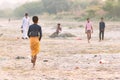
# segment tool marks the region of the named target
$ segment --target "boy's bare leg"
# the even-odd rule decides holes
[[[35,55],[33,58],[33,69],[35,66],[37,56]]]
[[[33,58],[35,57],[31,56],[31,62],[32,64],[34,59]]]
[[[99,33],[99,43],[101,40],[101,30]]]
[[[104,40],[104,30],[102,33],[102,40]]]
[[[89,36],[87,31],[87,38],[89,44]]]
[[[91,32],[90,34],[90,40],[91,38]]]
[[[92,34],[88,33],[87,34],[88,43],[90,43],[91,35]]]
[[[90,43],[89,39],[88,42],[89,43]]]

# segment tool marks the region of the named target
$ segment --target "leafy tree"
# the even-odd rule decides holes
[[[42,0],[42,2],[44,6],[45,11],[51,14],[55,14],[59,12],[68,11],[70,8],[70,4],[68,0]]]
[[[24,4],[14,10],[15,15],[19,17],[23,16],[25,12],[27,12],[31,15],[42,14],[40,13],[44,12],[44,9],[42,4],[39,0],[39,2],[32,2]]]
[[[90,7],[86,8],[86,12],[88,17],[93,17],[97,16],[96,12],[100,10],[100,6],[88,6]]]
[[[120,0],[107,0],[103,8],[104,10],[108,12],[107,16],[108,15],[112,17],[116,17],[114,18],[120,17]]]

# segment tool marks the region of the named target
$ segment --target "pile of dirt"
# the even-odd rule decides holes
[[[50,34],[50,38],[61,37],[65,38],[66,37],[76,37],[76,36],[70,33],[65,33],[57,34],[55,31],[51,36]]]
[[[58,36],[60,37],[76,37],[76,36],[70,33],[63,33]]]
[[[48,37],[53,38],[58,37],[58,36],[57,32],[55,32]]]

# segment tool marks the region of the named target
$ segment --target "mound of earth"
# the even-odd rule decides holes
[[[57,32],[55,32],[48,37],[53,38],[58,37],[58,36]]]
[[[58,35],[55,31],[51,36],[50,34],[50,38],[61,37],[76,37],[76,36],[70,33],[62,33]]]
[[[58,36],[60,37],[76,37],[76,36],[70,33],[63,33]]]

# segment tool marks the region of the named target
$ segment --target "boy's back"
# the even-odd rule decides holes
[[[99,29],[104,29],[105,27],[105,23],[101,21],[99,24]]]
[[[33,25],[30,25],[28,32],[28,36],[30,37],[33,36],[31,37],[40,36],[40,39],[42,37],[42,33],[41,26],[40,26],[36,24],[31,24]],[[32,32],[33,32],[33,33],[32,34]]]
[[[41,26],[40,26],[36,24],[32,24],[32,26],[31,24],[29,28],[30,30],[31,31],[37,31],[41,30]]]

